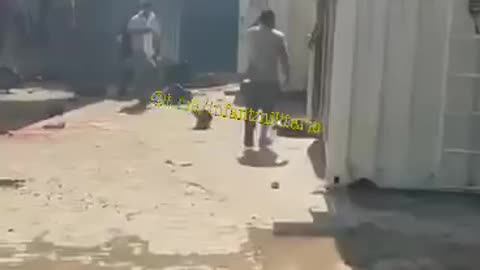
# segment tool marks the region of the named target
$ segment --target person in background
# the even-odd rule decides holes
[[[275,13],[271,10],[262,11],[258,21],[259,25],[251,27],[247,30],[248,50],[248,59],[246,76],[249,81],[245,98],[247,108],[259,111],[261,109],[264,114],[270,115],[273,111],[280,94],[282,82],[281,83],[278,68],[279,64],[282,68],[283,74],[285,78],[284,85],[287,85],[289,80],[289,62],[284,34],[275,29]],[[248,119],[245,123],[244,143],[245,147],[254,147],[254,133],[257,122],[252,119]],[[262,125],[259,143],[260,147],[265,147],[271,145],[273,141],[269,135],[270,131],[270,127],[266,125]]]
[[[126,22],[122,29],[122,31],[119,36],[118,40],[120,44],[120,64],[121,68],[120,72],[119,91],[119,96],[125,96],[127,92],[128,87],[131,83],[133,78],[133,73],[131,61],[132,55],[132,47],[131,40],[130,36],[128,32],[128,22]]]
[[[159,55],[159,50],[160,26],[156,16],[153,11],[153,7],[151,1],[141,1],[139,12],[132,17],[129,22],[127,27],[128,33],[131,39],[132,51],[132,57],[133,73],[135,89],[140,96],[140,103],[143,107],[147,105],[151,94],[156,90],[155,87],[157,72],[156,68],[157,64],[157,59]]]

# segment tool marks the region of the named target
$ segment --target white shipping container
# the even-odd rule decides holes
[[[338,0],[337,9],[332,81],[327,137],[327,175],[330,180],[338,177],[344,183],[361,178],[369,178],[382,187],[428,189],[474,189],[480,186],[480,79],[480,38],[475,34],[473,21],[468,13],[468,0]]]

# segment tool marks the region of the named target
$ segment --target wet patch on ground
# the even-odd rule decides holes
[[[40,237],[31,243],[0,243],[0,269],[35,270],[101,270],[105,269],[136,270],[158,269],[179,270],[255,270],[259,269],[270,270],[387,270],[391,269],[426,270],[460,269],[475,270],[480,263],[480,259],[477,255],[480,245],[458,243],[448,238],[413,236],[382,229],[371,223],[366,223],[351,229],[340,230],[321,237],[275,237],[271,230],[253,228],[249,230],[249,241],[243,245],[240,253],[224,254],[191,254],[187,255],[173,254],[154,254],[149,251],[149,243],[134,236],[116,238],[100,246],[88,248],[62,247],[43,241]]]
[[[61,270],[83,270],[124,269],[128,270],[165,269],[183,269],[196,270],[205,269],[230,270],[269,269],[273,270],[290,269],[319,269],[318,266],[325,266],[320,269],[335,269],[334,264],[338,261],[331,239],[283,238],[275,238],[270,230],[258,229],[250,229],[249,233],[250,239],[247,243],[243,244],[241,252],[232,254],[214,254],[202,255],[198,254],[182,255],[153,254],[149,252],[149,243],[134,236],[117,238],[100,246],[89,248],[61,247],[44,241],[40,238],[30,243],[0,243],[0,269],[35,270],[48,270],[52,269]]]

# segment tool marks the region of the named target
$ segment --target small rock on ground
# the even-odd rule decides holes
[[[280,187],[280,186],[279,182],[272,182],[271,184],[271,188],[274,189],[279,189]]]

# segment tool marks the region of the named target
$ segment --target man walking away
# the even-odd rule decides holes
[[[128,32],[130,36],[132,44],[132,60],[134,76],[134,81],[135,89],[140,96],[140,103],[143,107],[147,105],[150,95],[154,90],[157,75],[156,72],[156,62],[159,52],[158,42],[160,34],[160,27],[153,9],[152,3],[148,1],[142,1],[140,6],[140,11],[129,20],[128,27]]]
[[[246,105],[248,109],[252,109],[257,111],[261,109],[265,117],[273,112],[276,103],[279,97],[281,85],[278,69],[280,63],[285,79],[284,85],[288,84],[289,78],[289,64],[285,38],[283,33],[275,29],[275,15],[273,11],[268,10],[261,13],[259,20],[259,25],[252,27],[247,31],[248,44],[248,61],[247,76],[250,81],[246,95]],[[248,119],[245,123],[244,146],[249,147],[254,147],[254,132],[256,124],[252,119]],[[266,125],[262,125],[259,144],[261,148],[272,144],[272,140],[269,135],[270,127]]]

